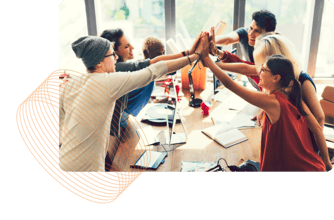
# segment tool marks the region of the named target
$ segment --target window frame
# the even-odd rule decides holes
[[[306,36],[309,38],[309,42],[307,42],[307,51],[309,51],[304,59],[306,61],[305,68],[307,64],[307,72],[311,77],[315,77],[316,66],[316,62],[320,37],[321,24],[323,14],[324,0],[312,0],[313,14],[310,14],[312,22],[310,23],[311,27],[309,32],[310,36]],[[164,0],[165,22],[165,33],[166,39],[173,38],[175,41],[176,25],[176,0]],[[85,0],[87,22],[88,34],[96,36],[97,34],[97,29],[95,7],[95,0]],[[246,0],[234,0],[233,25],[233,31],[240,27],[243,27],[245,22],[245,10]],[[238,47],[237,54],[241,58],[241,52],[239,44],[235,44],[232,48]],[[171,53],[170,49],[167,46],[167,54]]]

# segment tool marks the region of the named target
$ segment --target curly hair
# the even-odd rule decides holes
[[[164,50],[164,46],[160,39],[156,37],[150,36],[145,39],[143,45],[142,50],[145,58],[149,58],[152,59],[156,57],[157,56],[163,55],[164,54],[160,51]]]

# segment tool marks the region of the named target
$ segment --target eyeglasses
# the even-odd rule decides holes
[[[265,72],[263,71],[272,72],[270,70],[266,69],[262,66],[262,69],[261,67],[260,72]]]
[[[116,56],[117,56],[115,52],[115,50],[112,54],[104,56],[107,57],[114,56],[116,60]]]

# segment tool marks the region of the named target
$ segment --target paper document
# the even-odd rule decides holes
[[[138,135],[142,140],[146,146],[154,144],[156,144],[160,143],[158,136],[158,135],[160,132],[160,130],[154,130],[152,126],[145,126],[147,127],[140,128],[136,131]]]
[[[175,42],[171,37],[166,43],[170,49],[171,49],[174,54],[177,54],[181,52],[181,51]]]
[[[189,48],[186,46],[186,44],[181,34],[176,34],[178,35],[175,35],[177,45],[178,45],[181,50],[181,51],[185,51]]]
[[[222,102],[224,106],[226,106],[228,109],[233,110],[241,111],[243,113],[251,115],[256,116],[261,113],[261,109],[249,103],[240,97],[234,94],[230,95],[229,96],[229,97]]]
[[[216,166],[217,164],[217,162],[213,162],[191,161],[181,161],[181,172],[204,172]]]
[[[253,115],[245,114],[244,113],[230,110],[220,114],[216,114],[211,116],[212,120],[215,125],[225,123],[227,123],[231,125],[235,128],[241,128],[254,127],[256,126],[256,122],[251,120],[253,117]]]
[[[218,21],[215,27],[215,36],[217,36],[221,35],[225,32],[227,25],[226,23],[222,21]]]
[[[165,96],[165,89],[164,87],[156,86],[155,86],[151,94],[151,97],[155,97],[160,96],[158,97],[162,96]]]

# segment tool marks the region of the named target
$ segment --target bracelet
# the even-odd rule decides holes
[[[190,65],[192,65],[192,63],[188,55],[187,57],[189,61]]]
[[[215,48],[217,52],[216,56],[217,55],[219,55],[219,50],[216,45]]]
[[[197,53],[198,52],[193,53],[196,54],[200,57],[198,58],[201,59],[201,54]]]
[[[218,48],[216,46],[217,54],[214,55],[216,55],[218,60],[222,60],[220,57],[220,52]],[[224,53],[225,55],[225,50]],[[223,54],[223,56],[222,59],[224,56]]]
[[[183,51],[181,52],[183,56],[187,56],[186,55],[185,51]]]
[[[222,57],[223,58],[219,60],[224,61],[228,58],[228,54],[225,50],[224,52],[224,56]],[[226,54],[226,58],[224,59],[223,60],[224,57]]]

